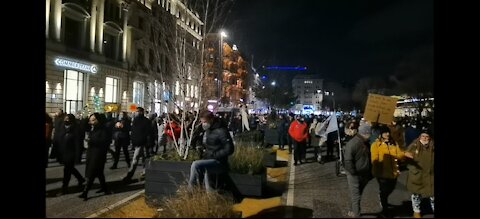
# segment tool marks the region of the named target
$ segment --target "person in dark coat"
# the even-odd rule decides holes
[[[113,131],[115,124],[115,120],[111,112],[107,112],[105,116],[106,116],[106,121],[105,123],[107,134],[109,137],[109,145],[107,149],[107,150],[111,155],[113,157],[115,156],[115,152],[110,148],[111,143],[112,145],[113,135]]]
[[[408,161],[408,174],[406,186],[408,191],[412,192],[411,198],[412,202],[412,206],[414,213],[413,218],[419,218],[422,216],[420,206],[422,198],[429,197],[432,210],[434,212],[434,144],[433,139],[431,139],[431,130],[423,130],[418,139],[414,140],[412,144],[410,144],[407,150],[408,151],[413,154],[413,158]]]
[[[98,113],[93,113],[89,118],[89,123],[92,127],[87,139],[88,139],[88,144],[85,175],[87,179],[87,183],[82,193],[79,197],[84,199],[85,202],[88,198],[88,192],[93,184],[95,178],[98,177],[101,187],[102,188],[95,193],[101,193],[110,194],[106,184],[104,172],[104,168],[106,161],[107,153],[107,149],[109,146],[110,139],[108,135],[108,131],[106,130],[105,121],[106,120],[105,116]]]
[[[132,181],[131,180],[134,174],[140,158],[142,156],[145,160],[144,152],[149,136],[151,132],[150,130],[151,126],[150,120],[144,116],[144,109],[141,107],[137,107],[135,118],[133,120],[131,130],[131,136],[132,145],[134,146],[135,150],[133,157],[133,161],[129,169],[127,175],[123,179],[124,182]]]
[[[155,154],[154,149],[156,148],[158,136],[158,132],[157,115],[158,114],[154,113],[149,115],[150,127],[150,132],[146,149],[146,153],[147,159]]]
[[[64,119],[64,127],[59,128],[58,134],[59,146],[58,150],[61,155],[62,162],[64,166],[64,172],[62,190],[58,195],[68,194],[68,185],[70,181],[72,173],[75,176],[78,182],[79,186],[82,186],[85,181],[83,177],[75,167],[75,156],[76,148],[79,147],[79,132],[78,125],[75,118],[73,114],[68,114]]]
[[[75,155],[76,161],[75,159],[76,164],[81,164],[82,156],[85,150],[84,144],[85,144],[86,131],[87,132],[89,132],[91,128],[90,124],[89,123],[89,118],[90,117],[86,116],[85,117],[78,120],[77,119],[79,126],[79,146],[76,151],[76,157]]]
[[[228,162],[228,158],[234,151],[234,147],[232,139],[228,131],[226,126],[222,125],[222,123],[219,119],[214,117],[213,112],[205,111],[200,114],[200,120],[202,125],[202,129],[205,131],[202,142],[205,148],[205,152],[204,152],[201,160],[194,161],[191,166],[190,176],[188,184],[189,188],[193,188],[193,186],[198,185],[203,182],[208,192],[214,191],[210,180],[211,174],[221,174],[229,170]]]
[[[131,120],[126,112],[122,112],[119,116],[116,122],[113,130],[114,144],[115,145],[114,162],[111,168],[109,169],[116,169],[119,161],[120,154],[120,150],[124,150],[123,151],[127,165],[129,168],[131,166],[129,153],[128,148],[130,141]]]
[[[58,152],[59,143],[58,134],[61,129],[63,129],[63,126],[64,118],[66,115],[63,111],[63,109],[59,109],[56,113],[54,119],[54,126],[53,135],[52,148],[50,154],[50,158],[52,159],[57,158],[57,161],[60,162],[62,158],[58,158],[59,153]]]
[[[288,128],[286,124],[288,123],[285,117],[285,116],[280,114],[277,121],[277,128],[278,140],[279,148],[280,150],[284,150],[285,144],[287,144]]]

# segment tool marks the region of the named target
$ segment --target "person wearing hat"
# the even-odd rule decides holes
[[[395,188],[400,171],[398,164],[398,160],[402,160],[406,157],[413,158],[412,154],[409,152],[404,152],[395,141],[391,138],[389,128],[385,126],[379,126],[379,132],[380,134],[371,147],[372,174],[377,179],[379,186],[380,203],[382,208],[381,215],[388,217],[388,196],[392,193]]]
[[[430,130],[423,130],[419,137],[408,146],[407,151],[413,154],[413,158],[409,160],[407,167],[408,167],[408,173],[406,187],[407,185],[407,190],[411,192],[412,207],[414,212],[413,218],[422,218],[420,207],[422,198],[429,197],[432,210],[434,212],[434,142]]]
[[[345,147],[345,167],[349,189],[351,194],[351,211],[348,212],[348,216],[358,218],[361,212],[360,206],[361,196],[365,187],[372,178],[371,169],[370,157],[369,142],[369,138],[371,134],[371,125],[367,123],[362,123],[358,128],[358,132],[348,141]]]

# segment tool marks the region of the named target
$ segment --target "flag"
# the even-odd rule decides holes
[[[332,114],[330,117],[328,126],[326,130],[326,132],[327,134],[331,132],[338,131],[338,126],[337,119],[335,114]]]
[[[338,130],[338,126],[336,116],[334,115],[330,115],[325,121],[321,123],[320,128],[321,126],[319,133],[316,133],[316,135],[326,138],[326,135],[331,132],[337,131]]]

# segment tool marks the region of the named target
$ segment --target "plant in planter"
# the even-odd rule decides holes
[[[235,185],[241,194],[245,196],[261,196],[262,194],[263,187],[266,181],[266,169],[263,162],[265,151],[261,148],[244,146],[246,145],[237,144],[235,148],[235,152],[229,157],[229,161],[230,169],[229,175]]]
[[[159,217],[164,218],[228,218],[239,217],[238,213],[233,211],[234,200],[229,194],[220,194],[216,192],[208,192],[204,189],[200,187],[196,187],[192,190],[189,190],[186,185],[179,186],[179,188],[175,196],[164,198],[160,205]]]

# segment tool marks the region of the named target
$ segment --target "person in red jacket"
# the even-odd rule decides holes
[[[308,137],[309,139],[308,129],[308,125],[304,120],[304,118],[300,115],[296,115],[295,117],[295,121],[291,123],[288,132],[291,137],[293,141],[294,151],[294,166],[298,163],[302,164],[302,160],[301,159],[305,157],[306,151],[306,144]]]
[[[168,140],[169,141],[178,140],[180,136],[181,132],[181,128],[179,124],[179,120],[175,115],[171,113],[170,115],[170,119],[172,119],[168,122],[167,123],[165,127],[165,134],[169,137]],[[173,129],[173,133],[172,131]]]

